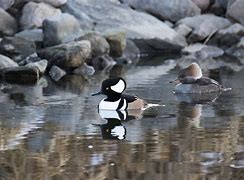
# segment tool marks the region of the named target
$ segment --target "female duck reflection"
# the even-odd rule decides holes
[[[179,126],[182,127],[183,127],[189,123],[190,125],[195,127],[198,128],[200,127],[200,120],[202,113],[202,109],[204,104],[210,104],[216,101],[220,95],[220,93],[209,93],[205,94],[175,94],[180,102],[179,101],[178,110],[178,118]],[[190,119],[190,123],[189,121]]]
[[[103,110],[99,110],[99,114],[102,119],[107,120],[107,123],[105,124],[94,124],[92,125],[99,126],[101,130],[101,134],[103,139],[122,140],[126,138],[126,127],[122,124],[122,120],[124,122],[134,119],[135,119],[141,114],[128,114],[128,111],[117,111]]]

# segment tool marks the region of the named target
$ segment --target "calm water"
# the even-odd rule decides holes
[[[133,67],[129,69],[117,67],[110,74],[120,75],[126,79],[128,86],[126,92],[136,94],[151,103],[160,105],[141,112],[136,111],[116,113],[98,112],[97,104],[102,97],[91,97],[90,94],[98,90],[102,80],[108,77],[108,75],[97,75],[91,78],[85,78],[77,76],[67,77],[59,82],[53,82],[48,79],[43,78],[34,86],[27,86],[1,83],[0,100],[0,180],[22,180],[51,179],[63,180],[94,179],[120,179],[125,180],[129,179],[184,180],[212,179],[217,180],[244,179],[244,80],[244,70],[233,73],[220,72],[220,81],[226,86],[234,90],[220,94],[212,94],[207,97],[194,97],[184,96],[178,97],[172,93],[173,85],[168,82],[176,77],[177,69],[174,62],[157,63],[157,66],[147,65]]]

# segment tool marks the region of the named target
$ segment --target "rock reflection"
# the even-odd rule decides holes
[[[46,80],[45,78],[41,78],[35,85],[26,85],[14,84],[4,83],[2,86],[1,91],[9,96],[10,100],[14,101],[16,104],[20,104],[33,105],[41,103],[43,99],[43,89],[48,85]]]

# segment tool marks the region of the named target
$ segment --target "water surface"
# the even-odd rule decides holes
[[[68,76],[58,82],[54,82],[47,78],[42,78],[35,86],[30,86],[2,83],[0,95],[0,179],[63,179],[67,180],[84,179],[172,179],[176,180],[215,179],[225,180],[230,179],[244,179],[244,80],[244,70],[238,72],[228,73],[224,71],[220,71],[219,81],[227,87],[233,87],[232,91],[216,94],[212,94],[207,97],[176,96],[172,91],[174,85],[167,83],[175,78],[178,70],[175,66],[175,62],[157,62],[157,67],[153,63],[145,63],[131,68],[117,67],[112,70],[110,74],[124,77],[128,85],[127,93],[136,94],[151,103],[160,105],[141,112],[135,111],[109,115],[105,112],[98,112],[97,105],[101,97],[91,97],[90,94],[99,90],[101,81],[109,76],[105,73],[99,74],[92,77]]]

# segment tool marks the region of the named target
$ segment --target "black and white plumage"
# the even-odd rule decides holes
[[[99,104],[98,107],[100,109],[113,110],[117,110],[136,109],[140,109],[144,108],[145,104],[145,102],[141,99],[134,95],[122,94],[126,88],[126,83],[124,79],[120,78],[110,78],[103,81],[102,84],[100,92],[93,94],[94,97],[94,95],[103,94],[107,96],[107,98],[102,99]]]

